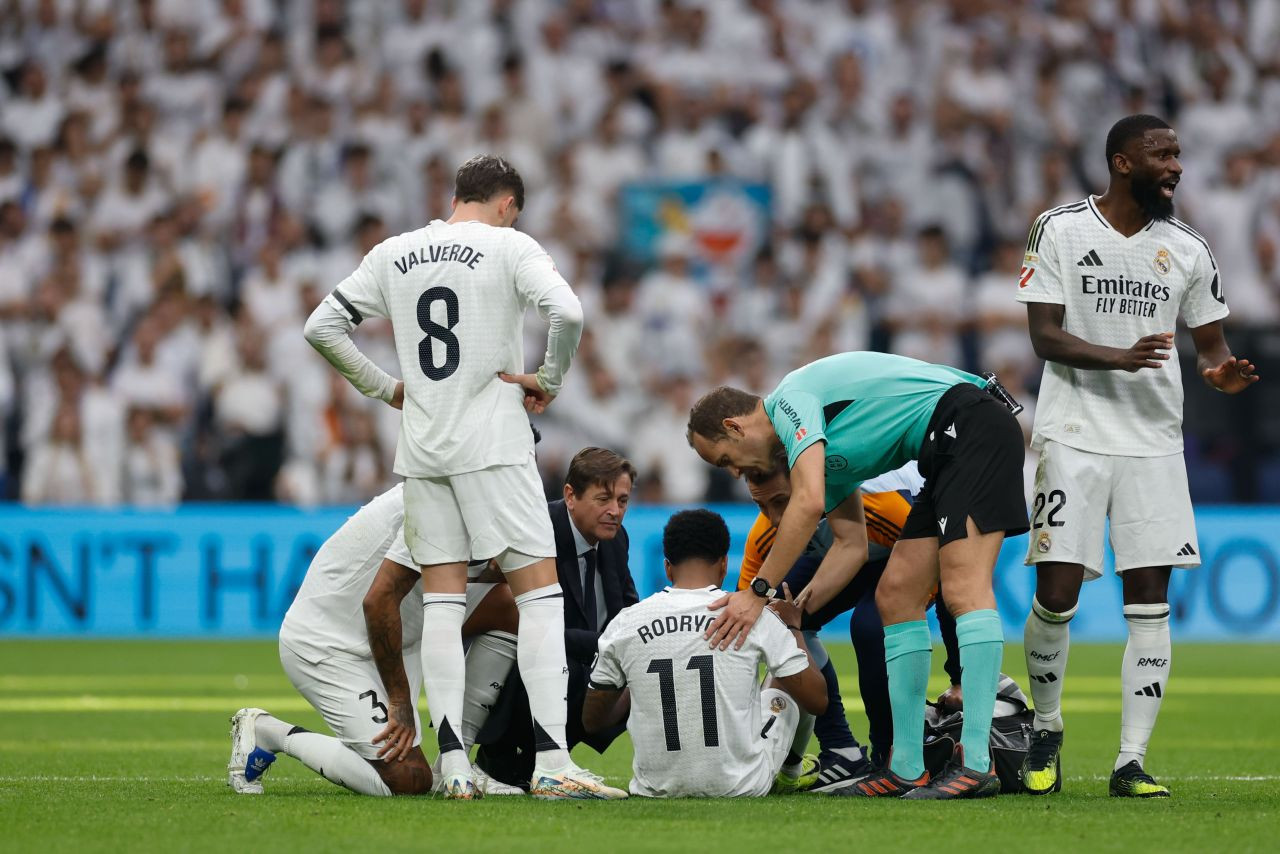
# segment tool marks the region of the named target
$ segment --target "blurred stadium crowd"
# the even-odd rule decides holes
[[[543,421],[542,464],[555,474],[582,444],[603,444],[630,455],[642,471],[640,497],[681,502],[737,496],[684,446],[687,406],[706,387],[724,382],[764,392],[788,369],[836,350],[877,348],[999,374],[1029,404],[1040,372],[1013,291],[1026,231],[1037,212],[1105,187],[1104,133],[1117,116],[1143,110],[1164,115],[1180,132],[1185,170],[1178,209],[1215,247],[1232,316],[1231,341],[1276,328],[1280,308],[1280,1],[1043,0],[1039,2],[792,0],[0,0],[0,477],[5,495],[37,504],[243,499],[317,503],[363,501],[387,485],[399,413],[357,396],[302,340],[305,315],[382,238],[448,215],[455,165],[480,151],[506,155],[525,176],[529,200],[519,225],[546,245],[587,308],[587,336],[565,392]],[[773,224],[762,249],[734,280],[709,282],[692,274],[692,244],[669,234],[655,265],[636,266],[618,252],[617,191],[625,182],[729,175],[770,184]],[[371,320],[360,327],[362,349],[397,373],[389,327]],[[1190,450],[1194,480],[1197,461],[1236,453],[1211,437]],[[539,359],[542,329],[529,323],[529,363]],[[1241,497],[1228,477],[1221,498]]]

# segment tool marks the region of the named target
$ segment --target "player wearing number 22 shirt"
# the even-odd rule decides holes
[[[524,185],[517,171],[501,157],[475,156],[458,169],[451,218],[390,238],[374,248],[309,317],[305,333],[309,341],[360,391],[404,409],[394,470],[404,477],[404,541],[421,572],[424,595],[423,681],[440,745],[443,789],[447,798],[466,799],[479,796],[459,732],[463,706],[464,660],[461,638],[468,559],[494,560],[505,573],[520,612],[518,666],[529,697],[535,736],[535,772],[529,788],[534,797],[625,797],[571,763],[565,744],[567,675],[563,643],[563,597],[556,577],[554,537],[534,459],[534,441],[525,411],[542,412],[559,390],[581,336],[582,310],[576,297],[538,242],[512,228],[524,205]],[[369,315],[390,318],[403,379],[402,385],[361,354],[349,338],[353,328]],[[534,375],[522,373],[522,322],[530,306],[550,323],[544,362]],[[390,704],[392,715],[410,701]]]
[[[1168,594],[1171,567],[1198,567],[1200,556],[1182,451],[1183,388],[1172,335],[1179,315],[1190,329],[1203,379],[1219,391],[1237,393],[1258,379],[1251,365],[1230,355],[1221,324],[1228,313],[1217,263],[1205,239],[1173,216],[1173,197],[1182,172],[1178,137],[1168,124],[1153,115],[1134,115],[1119,120],[1107,134],[1108,192],[1044,212],[1032,225],[1016,298],[1027,304],[1030,334],[1037,353],[1046,360],[1032,443],[1041,453],[1032,503],[1032,525],[1027,563],[1037,567],[1037,587],[1026,629],[1025,650],[1036,714],[1035,741],[1022,768],[1024,785],[1036,795],[1059,791],[1063,725],[1060,706],[1068,655],[1068,624],[1076,609],[1082,582],[1101,576],[1107,518],[1117,573],[1121,576],[1129,641],[1122,661],[1121,745],[1109,786],[1112,796],[1167,797],[1170,791],[1144,771],[1145,752],[1167,684],[1171,658]]]

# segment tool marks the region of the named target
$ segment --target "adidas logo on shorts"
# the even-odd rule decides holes
[[[1195,556],[1197,553],[1190,543],[1186,543],[1177,553],[1178,556]]]

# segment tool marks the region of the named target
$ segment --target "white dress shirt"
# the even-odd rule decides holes
[[[591,546],[579,531],[570,514],[569,519],[576,550],[580,584],[580,588],[585,596],[587,567],[586,558],[587,552],[595,548],[596,552],[596,567],[595,592],[597,623],[597,630],[602,631],[608,618],[604,595],[599,562],[600,557],[598,548]]]

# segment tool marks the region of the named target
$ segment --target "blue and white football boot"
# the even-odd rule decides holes
[[[257,746],[255,727],[257,718],[267,712],[257,708],[242,708],[231,717],[231,753],[227,768],[228,772],[228,784],[237,794],[263,794],[262,778],[276,759],[276,755]]]

